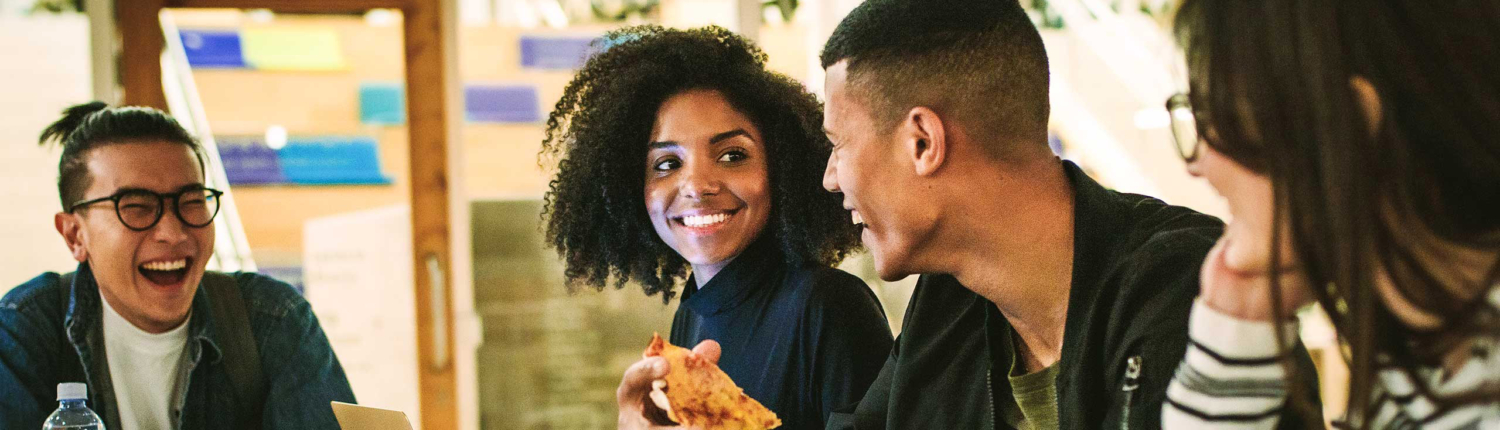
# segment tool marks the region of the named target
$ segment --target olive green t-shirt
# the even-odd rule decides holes
[[[1020,411],[1023,425],[1021,428],[1028,428],[1032,430],[1050,430],[1058,428],[1058,410],[1056,390],[1056,382],[1059,366],[1055,363],[1040,371],[1022,375],[1015,375],[1017,369],[1013,365],[1012,373],[1008,378],[1010,382],[1013,396]],[[1015,362],[1021,359],[1016,357]]]
[[[1008,402],[999,408],[1003,422],[1015,428],[1023,430],[1054,430],[1058,428],[1058,410],[1056,388],[1059,366],[1056,362],[1042,370],[1023,375],[1024,370],[1023,359],[1020,355],[1019,339],[1012,332],[1013,352],[1007,378],[1014,403]]]

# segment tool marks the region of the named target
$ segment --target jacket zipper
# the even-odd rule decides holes
[[[987,397],[989,401],[990,429],[999,429],[996,414],[996,405],[993,387],[993,377],[992,379],[993,368],[986,371],[986,387]]]
[[[1139,387],[1138,380],[1141,372],[1142,360],[1140,355],[1128,357],[1127,361],[1122,389],[1124,393],[1124,401],[1120,421],[1120,429],[1125,430],[1129,429],[1130,415],[1134,391]]]

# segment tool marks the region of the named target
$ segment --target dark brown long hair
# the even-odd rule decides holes
[[[1393,366],[1408,371],[1429,364],[1474,334],[1500,332],[1485,296],[1500,275],[1500,265],[1487,267],[1478,285],[1454,285],[1441,279],[1464,279],[1446,254],[1429,249],[1432,242],[1492,256],[1500,253],[1500,2],[1489,0],[1185,0],[1178,12],[1175,30],[1186,51],[1192,85],[1191,98],[1201,126],[1215,131],[1207,144],[1237,162],[1272,179],[1276,234],[1287,228],[1292,250],[1344,343],[1351,372],[1349,417],[1366,423],[1380,355],[1389,357]],[[1377,279],[1388,279],[1403,298],[1423,311],[1444,318],[1440,329],[1420,332],[1396,319],[1375,288]],[[1354,77],[1366,79],[1378,93],[1381,120],[1373,129],[1351,84]],[[1448,405],[1500,399],[1498,387],[1490,386],[1473,393],[1438,400]],[[1279,246],[1272,246],[1272,261],[1280,261]],[[1413,378],[1425,395],[1432,392]]]

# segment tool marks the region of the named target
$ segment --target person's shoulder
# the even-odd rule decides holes
[[[49,272],[38,276],[16,287],[0,298],[0,344],[11,342],[65,342],[66,340],[52,334],[62,332],[67,313],[71,290],[70,285],[64,285],[59,274]]]
[[[1118,193],[1119,200],[1126,208],[1121,225],[1122,231],[1115,232],[1121,240],[1113,255],[1118,267],[1128,272],[1136,272],[1168,270],[1186,270],[1196,273],[1203,259],[1223,232],[1224,224],[1218,218],[1184,207],[1171,205],[1152,197],[1126,193]]]
[[[846,304],[851,301],[858,302],[864,299],[875,300],[875,295],[868,285],[860,278],[837,268],[812,264],[808,264],[789,272],[789,281],[799,285],[798,289],[805,290],[809,302],[821,305],[829,304],[836,305]]]
[[[1221,235],[1222,228],[1194,227],[1192,228],[1166,229],[1155,231],[1148,235],[1128,252],[1123,259],[1127,267],[1137,271],[1186,270],[1196,274],[1208,253]]]
[[[1106,290],[1116,295],[1115,305],[1137,311],[1167,308],[1176,309],[1185,307],[1198,293],[1198,276],[1203,261],[1223,232],[1224,224],[1218,218],[1184,207],[1171,205],[1152,197],[1126,193],[1117,193],[1119,200],[1125,208],[1117,226],[1115,246],[1111,247],[1109,280],[1115,286]]]
[[[1225,224],[1217,218],[1186,207],[1169,204],[1155,197],[1119,191],[1106,187],[1091,178],[1072,162],[1063,162],[1074,183],[1076,210],[1083,212],[1075,220],[1078,224],[1075,229],[1108,236],[1112,248],[1118,248],[1121,244],[1127,250],[1152,241],[1174,236],[1192,236],[1218,238]]]
[[[1174,240],[1206,239],[1210,242],[1216,240],[1223,231],[1224,223],[1218,218],[1186,207],[1173,205],[1152,197],[1127,193],[1118,193],[1119,200],[1127,207],[1126,217],[1129,221],[1129,227],[1142,244]]]
[[[62,285],[61,280],[61,275],[51,272],[46,272],[15,287],[0,298],[0,310],[15,310],[33,307],[40,303],[54,303],[60,300],[65,300],[68,294],[68,286]]]
[[[253,272],[243,272],[223,273],[213,272],[234,280],[240,291],[248,311],[257,314],[262,314],[280,318],[286,316],[290,313],[309,307],[307,301],[296,288],[285,282],[269,276]]]
[[[804,325],[803,330],[815,330],[828,335],[848,337],[865,342],[890,341],[892,337],[884,309],[875,293],[861,278],[837,268],[818,265],[809,265],[797,270],[805,280],[801,289],[806,291],[803,302],[802,318],[808,323]]]
[[[1199,276],[1203,262],[1222,232],[1222,223],[1213,217],[1144,196],[1122,195],[1134,199],[1126,223],[1130,231],[1120,231],[1102,279],[1104,285],[1096,291],[1094,313],[1104,317],[1100,327],[1117,334],[1119,346],[1125,347],[1142,338],[1168,339],[1172,342],[1186,341],[1186,325],[1192,302],[1199,294]]]
[[[874,310],[873,314],[884,314],[876,294],[861,278],[837,268],[814,264],[807,264],[789,272],[788,282],[794,285],[793,290],[801,292],[796,295],[803,298],[804,305],[811,311],[825,312],[831,309],[843,313]]]
[[[809,265],[800,270],[808,279],[814,291],[820,294],[837,297],[848,295],[856,295],[873,294],[867,284],[859,277],[837,268],[819,265]]]

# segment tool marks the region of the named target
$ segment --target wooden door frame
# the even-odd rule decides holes
[[[450,143],[456,142],[458,85],[456,50],[457,1],[451,0],[114,0],[121,42],[120,69],[125,104],[167,108],[162,86],[160,58],[164,45],[159,16],[163,8],[209,8],[268,9],[275,12],[332,13],[398,8],[403,14],[407,117],[409,140],[414,276],[416,302],[420,423],[423,430],[443,430],[459,428],[457,383],[454,360],[455,341],[452,280],[468,278],[454,275],[452,227],[454,206],[463,204],[453,191],[456,150],[450,150]]]

